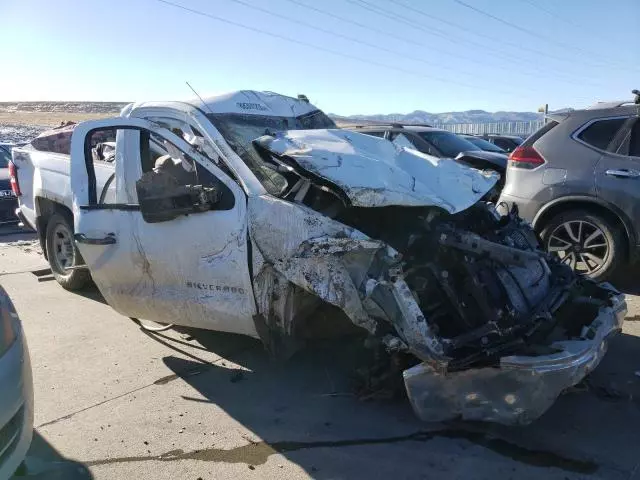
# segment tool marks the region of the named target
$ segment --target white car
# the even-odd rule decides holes
[[[56,279],[68,289],[79,288],[91,276],[108,304],[127,317],[247,335],[260,339],[274,356],[287,357],[310,335],[309,312],[330,307],[335,317],[356,326],[396,365],[411,366],[404,371],[405,386],[418,416],[433,422],[457,417],[526,424],[541,415],[564,389],[580,381],[603,358],[609,336],[619,330],[626,310],[625,298],[611,287],[583,280],[541,250],[534,232],[513,212],[501,217],[482,198],[496,185],[498,174],[438,158],[369,135],[337,129],[332,119],[307,101],[266,92],[242,91],[200,101],[132,104],[119,117],[82,123],[73,129],[70,148],[58,132],[41,139],[33,149],[14,149],[21,213],[38,231]]]
[[[7,479],[13,474],[23,461],[31,442],[33,430],[33,391],[31,367],[26,341],[20,321],[11,301],[3,288],[0,286],[0,479]]]

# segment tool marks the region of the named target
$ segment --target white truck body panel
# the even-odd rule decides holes
[[[213,163],[195,151],[191,146],[168,130],[148,121],[134,118],[115,118],[80,124],[74,131],[71,149],[71,180],[74,200],[73,209],[77,244],[96,284],[109,305],[125,316],[241,334],[258,337],[253,318],[256,313],[248,261],[246,199],[244,192]],[[165,222],[149,223],[143,219],[135,193],[135,183],[142,175],[139,142],[139,130],[145,130],[171,142],[183,152],[192,156],[228,187],[236,198],[232,209],[214,210],[186,215]],[[101,128],[127,128],[117,133],[116,154],[115,202],[90,205],[91,189],[85,161],[84,140],[89,131]],[[77,235],[84,235],[90,243],[80,241]],[[113,243],[97,244],[107,238]]]
[[[269,92],[237,91],[201,100],[197,99],[187,102],[151,102],[133,103],[122,109],[121,116],[140,118],[162,117],[171,118],[193,124],[218,148],[218,153],[226,159],[227,166],[233,171],[244,190],[249,193],[259,195],[266,193],[263,187],[236,153],[232,150],[224,139],[206,118],[205,113],[234,113],[252,115],[298,116],[315,111],[316,107],[306,101]],[[71,209],[72,203],[70,184],[69,156],[48,152],[40,152],[28,146],[14,149],[14,162],[18,168],[18,178],[23,195],[18,198],[20,210],[32,228],[36,228],[37,205],[36,198],[40,197],[50,199]],[[107,165],[103,172],[96,169],[98,186],[103,186],[112,172]]]
[[[16,166],[18,179],[22,195],[18,197],[18,205],[23,216],[31,228],[36,229],[36,218],[39,214],[37,198],[47,199],[62,205],[71,210],[73,203],[70,178],[70,155],[39,151],[31,147],[15,147],[12,153],[12,159]],[[96,162],[96,181],[100,192],[108,179],[114,172],[113,165]]]

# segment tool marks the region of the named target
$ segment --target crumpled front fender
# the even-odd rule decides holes
[[[300,205],[265,196],[250,199],[249,218],[250,234],[260,253],[260,262],[254,263],[254,289],[260,314],[268,326],[290,337],[294,331],[292,324],[296,315],[295,303],[300,303],[300,295],[291,289],[293,285],[341,309],[352,322],[372,334],[377,333],[380,322],[387,322],[393,325],[401,341],[396,338],[394,348],[411,352],[419,358],[445,367],[448,359],[443,355],[444,348],[424,317],[399,268],[400,254],[383,242],[372,239],[361,232]]]
[[[377,322],[366,310],[362,302],[362,285],[376,262],[395,262],[399,254],[383,243],[372,239],[358,231],[306,207],[268,196],[249,198],[249,231],[253,242],[259,253],[260,262],[254,261],[254,290],[260,314],[269,326],[276,328],[284,335],[293,334],[292,322],[297,314],[290,306],[297,303],[293,286],[341,309],[355,325],[364,328],[372,334],[376,332]],[[289,297],[289,301],[283,301],[283,296]]]

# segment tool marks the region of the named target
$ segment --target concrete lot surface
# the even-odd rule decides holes
[[[197,330],[171,330],[157,334],[147,333],[103,303],[97,289],[78,294],[63,291],[46,271],[46,265],[30,235],[6,229],[0,233],[0,282],[14,301],[28,338],[35,382],[35,438],[24,468],[15,478],[60,479],[234,479],[238,478],[403,479],[441,478],[454,479],[574,479],[579,478],[640,479],[640,376],[640,300],[629,295],[630,312],[623,333],[614,339],[602,364],[584,384],[561,396],[551,410],[535,423],[521,429],[482,424],[429,425],[416,420],[406,400],[359,400],[353,395],[351,375],[356,358],[353,340],[319,342],[284,364],[271,362],[258,342],[244,337]],[[633,274],[628,274],[625,290],[634,293]]]

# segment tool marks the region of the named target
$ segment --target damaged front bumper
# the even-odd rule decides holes
[[[425,362],[403,371],[404,380],[409,399],[416,414],[424,421],[435,422],[457,419],[491,421],[509,425],[521,425],[528,424],[542,415],[564,390],[579,383],[586,375],[596,368],[606,352],[609,339],[621,330],[627,308],[624,296],[607,284],[602,284],[611,293],[610,306],[601,308],[593,322],[584,330],[582,339],[559,341],[551,344],[558,352],[550,355],[532,356],[510,356],[502,358],[499,365],[495,367],[478,368],[442,374]]]

